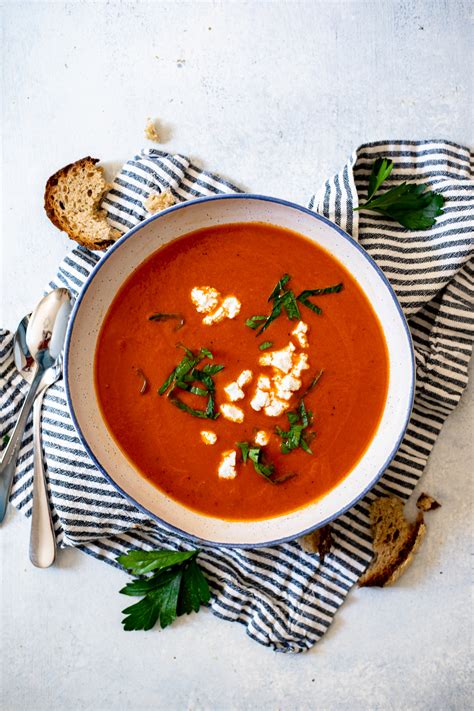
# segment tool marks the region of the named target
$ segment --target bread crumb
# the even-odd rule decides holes
[[[436,510],[442,506],[434,498],[429,495],[425,493],[421,493],[416,502],[416,507],[420,510],[426,512],[432,510]]]
[[[159,135],[157,131],[155,122],[150,118],[148,118],[144,133],[146,138],[151,141],[159,143],[160,139]]]
[[[154,214],[174,205],[176,200],[169,189],[167,189],[160,193],[151,193],[148,197],[145,202],[145,208],[150,214]]]
[[[321,564],[324,560],[326,555],[330,552],[333,542],[333,538],[331,526],[328,524],[299,539],[298,542],[302,549],[310,554],[314,554],[318,553],[320,558]]]

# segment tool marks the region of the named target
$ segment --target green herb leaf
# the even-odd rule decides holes
[[[213,365],[207,364],[203,366],[202,371],[203,372],[210,375],[214,375],[223,370],[225,366],[223,365]]]
[[[256,335],[259,336],[266,330],[275,319],[279,317],[283,309],[290,320],[299,320],[301,317],[298,301],[319,315],[322,313],[321,309],[316,305],[309,301],[310,296],[336,293],[342,289],[342,283],[329,287],[319,289],[305,290],[297,297],[291,289],[287,289],[286,286],[291,278],[289,274],[284,274],[273,289],[268,301],[273,301],[273,305],[271,313],[267,316],[257,315],[250,318],[245,322],[247,326],[257,331]]]
[[[264,341],[259,345],[259,349],[263,351],[264,350],[271,348],[273,346],[273,342],[269,341]]]
[[[146,563],[158,566],[153,574],[147,577],[140,577],[127,584],[120,592],[129,596],[142,596],[143,599],[122,611],[126,616],[122,622],[125,630],[150,630],[158,621],[163,629],[172,623],[178,615],[187,614],[193,611],[198,612],[201,604],[207,604],[210,599],[210,591],[206,580],[196,561],[197,550],[180,553],[175,553],[168,551],[132,551],[128,554],[119,558],[119,562],[125,561],[125,568],[134,570],[136,575],[137,565],[141,573],[148,572]]]
[[[271,314],[267,317],[263,324],[259,329],[256,334],[258,336],[262,334],[277,317],[281,314],[282,308],[282,301],[280,296],[274,303]]]
[[[269,297],[267,302],[269,302],[277,298],[284,289],[286,285],[291,278],[290,274],[285,273],[280,279],[277,283]]]
[[[158,312],[153,314],[148,317],[148,320],[161,322],[162,321],[175,320],[178,322],[174,330],[177,331],[183,327],[185,323],[185,320],[182,314],[178,313],[162,313]]]
[[[211,419],[215,420],[219,417],[219,413],[214,412],[214,402],[213,398],[209,397],[207,406],[205,410],[196,409],[191,407],[176,397],[170,397],[169,399],[172,404],[181,410],[195,417],[203,419]]]
[[[409,230],[423,230],[432,227],[435,223],[438,216],[442,214],[445,200],[441,194],[429,190],[426,184],[412,184],[404,183],[377,196],[373,196],[391,171],[390,162],[385,159],[377,159],[374,164],[369,182],[368,198],[366,202],[354,210],[368,210],[380,213],[398,222]]]
[[[298,301],[310,309],[315,313],[319,315],[323,312],[320,307],[310,301],[309,302],[309,297],[318,295],[319,296],[334,293],[340,292],[343,288],[343,284],[341,283],[329,287],[307,290],[302,291],[297,297],[297,301]]]
[[[256,446],[249,448],[248,457],[252,461],[255,471],[268,480],[273,475],[275,468],[273,464],[265,462],[264,459],[262,449],[261,447]]]
[[[150,572],[167,568],[181,563],[197,555],[198,551],[194,550],[188,551],[180,551],[158,550],[147,551],[141,550],[131,550],[126,554],[122,555],[117,558],[117,562],[131,573],[135,575],[143,575]]]
[[[312,421],[312,413],[307,411],[302,398],[296,411],[291,411],[287,413],[290,426],[289,430],[285,431],[278,427],[276,429],[276,433],[280,436],[282,440],[280,448],[283,454],[287,454],[300,447],[309,454],[313,454],[306,439],[307,435],[303,434]],[[314,437],[314,432],[308,434]]]
[[[315,388],[322,376],[324,371],[321,369],[315,376],[305,391],[302,397],[303,400],[308,394],[310,392]]]
[[[180,594],[178,600],[178,615],[189,614],[193,611],[198,612],[201,604],[207,604],[210,599],[210,591],[207,581],[202,572],[195,559],[193,558],[183,571]]]
[[[262,321],[266,321],[267,317],[266,315],[256,315],[249,318],[245,321],[245,325],[254,330],[258,328]]]
[[[236,442],[237,446],[240,448],[242,456],[243,462],[245,463],[247,462],[250,446],[248,442]]]
[[[283,306],[290,320],[300,320],[300,313],[296,299],[294,294],[292,290],[288,291],[281,297]]]
[[[369,200],[387,178],[390,174],[393,168],[393,161],[386,158],[377,158],[374,162],[369,180],[367,200]]]

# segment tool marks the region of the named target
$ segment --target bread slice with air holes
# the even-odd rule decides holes
[[[403,573],[412,561],[414,554],[418,549],[424,537],[426,529],[421,512],[413,524],[405,519],[403,502],[396,497],[378,497],[372,504],[370,510],[370,518],[372,527],[373,545],[375,556],[369,568],[359,580],[359,586],[376,586],[383,587],[394,583]]]
[[[58,170],[47,182],[45,190],[44,202],[47,215],[53,224],[61,230],[65,231],[71,239],[90,249],[102,249],[110,245],[120,236],[120,232],[109,225],[105,210],[100,208],[101,201],[110,187],[104,180],[102,168],[96,166],[99,159],[87,156]]]

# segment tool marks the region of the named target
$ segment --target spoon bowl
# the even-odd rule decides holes
[[[45,381],[42,382],[46,370],[55,366],[62,350],[72,305],[69,291],[63,287],[52,291],[41,300],[29,318],[25,317],[19,324],[15,337],[14,353],[22,365],[22,373],[30,374],[25,378],[31,385],[22,406],[15,426],[0,463],[0,524],[5,516],[16,466],[16,462],[27,420],[36,395],[40,386],[45,387]]]

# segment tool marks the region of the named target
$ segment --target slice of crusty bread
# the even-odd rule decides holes
[[[359,579],[359,586],[386,586],[395,582],[402,574],[412,561],[413,555],[419,547],[426,531],[421,512],[414,523],[408,522],[404,515],[404,506],[401,500],[396,497],[379,497],[371,504],[370,515],[373,537],[374,559],[365,574]]]
[[[330,552],[333,542],[333,538],[331,526],[328,524],[298,539],[299,544],[303,550],[311,554],[319,554],[320,560],[322,563],[324,560],[326,555]]]
[[[55,226],[67,233],[71,239],[90,249],[103,249],[112,243],[120,236],[120,232],[112,228],[107,221],[106,212],[99,207],[105,194],[110,187],[104,180],[102,169],[95,164],[100,160],[88,156],[64,167],[51,176],[46,184],[44,200],[46,213]]]

